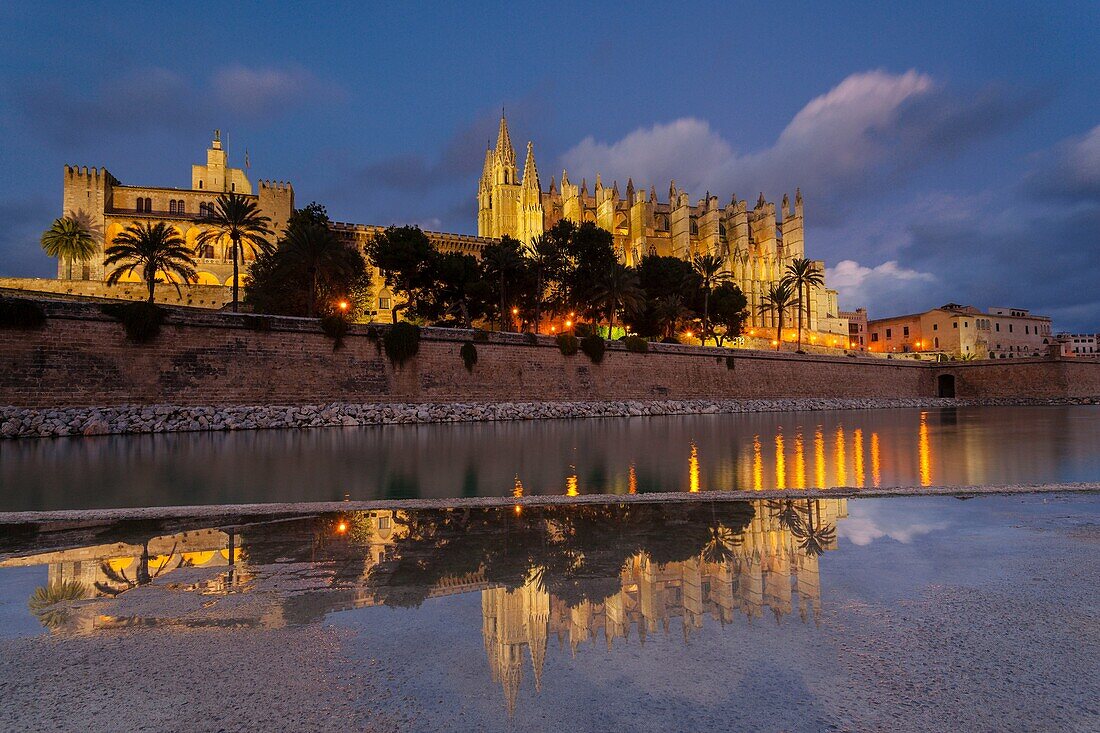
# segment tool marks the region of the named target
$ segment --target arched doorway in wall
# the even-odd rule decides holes
[[[956,379],[954,374],[941,374],[937,376],[937,388],[936,393],[937,397],[946,398],[954,398],[956,395]]]

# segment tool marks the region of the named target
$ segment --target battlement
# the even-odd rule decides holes
[[[92,179],[97,181],[101,178],[110,185],[120,185],[120,183],[105,167],[101,168],[84,166],[70,165],[66,164],[64,167],[66,176],[70,178],[85,178]]]
[[[293,185],[288,181],[275,181],[263,179],[258,181],[258,186],[262,189],[268,189],[282,191],[293,191]]]
[[[431,240],[470,244],[484,246],[500,241],[494,238],[427,230],[421,230]],[[386,226],[339,222],[331,222],[330,227],[333,231],[359,233],[370,235],[378,234],[386,230]]]

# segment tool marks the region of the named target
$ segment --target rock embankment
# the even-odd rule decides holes
[[[334,403],[318,405],[212,406],[141,405],[104,408],[95,407],[51,409],[0,407],[0,437],[6,438],[296,428],[541,419],[619,417],[762,412],[1006,405],[1100,404],[1100,398],[1070,399],[994,399],[972,400],[929,398],[885,399],[862,398],[856,399],[792,399],[723,400],[570,401],[477,403],[376,403],[364,404]]]

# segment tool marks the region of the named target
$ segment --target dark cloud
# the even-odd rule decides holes
[[[1034,156],[1034,168],[1024,181],[1025,191],[1040,198],[1076,202],[1100,203],[1100,124],[1083,135],[1072,138]]]
[[[341,102],[345,96],[338,86],[319,79],[305,69],[251,68],[237,64],[215,71],[207,81],[196,84],[171,70],[155,67],[134,68],[103,82],[94,89],[73,89],[55,81],[32,80],[17,85],[10,91],[16,110],[34,132],[59,147],[70,147],[107,137],[130,137],[145,133],[188,131],[216,120],[235,122],[253,122],[267,119],[309,105]]]

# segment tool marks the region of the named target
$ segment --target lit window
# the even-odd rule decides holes
[[[391,525],[391,518],[388,516],[380,516],[378,519],[378,526],[380,530],[390,529]]]
[[[380,297],[379,300],[379,309],[383,310],[387,310],[391,309],[392,305],[390,297]]]

